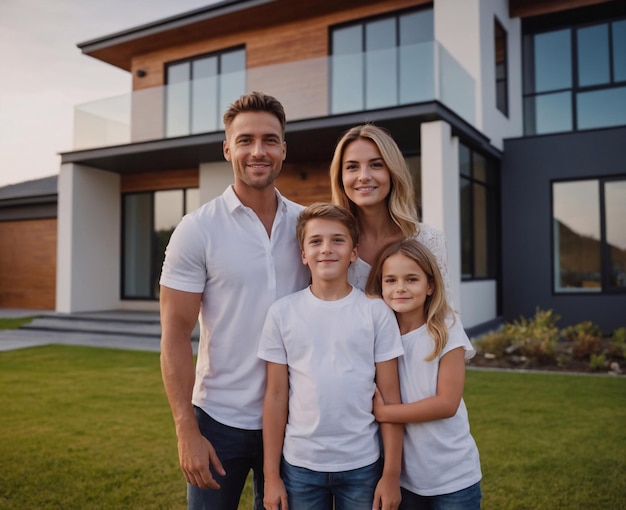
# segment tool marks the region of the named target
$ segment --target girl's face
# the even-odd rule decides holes
[[[347,197],[359,207],[370,207],[384,203],[391,190],[391,179],[389,170],[376,144],[370,140],[356,139],[347,146],[343,156],[341,177]]]
[[[424,314],[424,307],[427,297],[431,295],[434,289],[428,277],[420,266],[412,259],[399,252],[392,255],[385,260],[382,267],[382,296],[385,302],[398,314]]]

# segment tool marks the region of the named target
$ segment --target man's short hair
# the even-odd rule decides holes
[[[284,109],[281,103],[275,97],[259,92],[255,91],[248,94],[243,95],[229,106],[224,115],[223,120],[226,131],[237,115],[243,112],[267,112],[273,114],[279,121],[281,128],[282,135],[284,136],[286,123],[286,119]]]

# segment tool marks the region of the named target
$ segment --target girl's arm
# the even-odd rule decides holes
[[[267,510],[288,510],[287,494],[282,480],[280,476],[280,465],[288,413],[288,394],[289,390],[287,365],[267,362],[267,383],[263,408],[263,434],[265,487],[264,492],[264,505]]]
[[[393,509],[397,509],[401,500],[399,477],[401,469],[402,448],[404,429],[402,425],[394,423],[382,423],[380,427],[384,451],[384,458],[383,473],[376,487],[373,508]],[[388,361],[376,363],[376,384],[386,401],[397,404],[401,403],[397,358]]]
[[[465,376],[465,363],[463,347],[458,347],[448,352],[440,359],[436,395],[415,402],[403,404],[393,404],[386,399],[384,394],[376,393],[374,400],[374,413],[377,420],[382,423],[418,423],[450,418],[456,414],[463,395]]]

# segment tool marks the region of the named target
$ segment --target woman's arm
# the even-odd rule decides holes
[[[402,404],[393,404],[387,401],[384,395],[376,394],[374,400],[374,413],[377,420],[382,423],[418,423],[450,418],[456,414],[463,395],[465,376],[465,368],[464,347],[458,347],[448,352],[440,359],[436,395],[415,402]]]

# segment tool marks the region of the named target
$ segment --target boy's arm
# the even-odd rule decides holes
[[[397,509],[401,500],[399,477],[401,469],[402,447],[404,428],[403,424],[387,423],[381,423],[380,428],[383,442],[384,456],[383,474],[377,485],[373,505],[373,509],[393,510]],[[376,363],[376,383],[386,402],[397,404],[401,403],[397,358],[388,361]]]
[[[391,405],[385,396],[381,399],[378,395],[374,399],[374,413],[378,422],[407,423],[419,423],[449,418],[455,415],[459,407],[463,395],[465,378],[465,363],[463,347],[458,347],[448,352],[440,359],[436,395],[414,402],[398,405]]]
[[[288,413],[288,395],[289,391],[288,376],[288,365],[282,364],[267,362],[267,385],[264,399],[263,416],[264,478],[265,476],[264,505],[266,510],[288,510],[287,494],[282,480],[280,476],[280,466]]]

